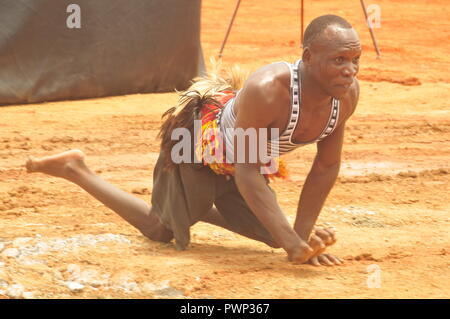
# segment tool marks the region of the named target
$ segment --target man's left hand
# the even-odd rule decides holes
[[[313,230],[313,235],[317,236],[324,242],[327,247],[332,245],[336,243],[337,239],[335,230],[329,227],[328,228],[316,227]]]
[[[337,239],[336,238],[336,234],[334,230],[330,228],[321,228],[317,227],[313,229],[313,233],[310,238],[310,242],[321,241],[327,246],[317,252],[315,256],[312,257],[306,262],[315,266],[325,265],[327,266],[340,265],[344,262],[340,259],[330,254],[324,254],[326,248],[336,243]]]
[[[311,258],[306,262],[312,265],[317,266],[323,265],[328,266],[340,265],[344,262],[343,261],[337,257],[330,254],[321,254],[317,256]]]

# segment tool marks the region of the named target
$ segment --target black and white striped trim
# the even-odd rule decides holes
[[[338,99],[333,98],[332,103],[332,109],[328,123],[324,130],[317,140],[317,141],[321,141],[322,140],[331,134],[335,129],[337,125],[339,116],[339,106],[340,104]]]
[[[271,139],[268,143],[268,149],[273,154],[277,149],[280,155],[291,151],[299,146],[291,141],[292,135],[295,128],[299,119],[301,102],[300,87],[301,83],[298,75],[299,65],[302,60],[297,60],[293,65],[291,73],[291,92],[292,90],[291,99],[292,102],[291,107],[291,114],[288,125],[286,129],[281,136],[277,139]]]
[[[300,146],[320,141],[330,135],[335,129],[338,122],[340,101],[334,98],[332,100],[332,105],[329,119],[324,129],[317,139],[312,141],[298,144],[292,142],[292,136],[300,117],[301,97],[301,82],[299,78],[299,65],[301,61],[300,59],[293,64],[291,78],[291,88],[292,94],[291,98],[292,102],[291,111],[291,116],[288,125],[286,129],[279,138],[270,140],[268,144],[268,149],[273,151],[270,153],[279,153],[279,155],[289,152]]]

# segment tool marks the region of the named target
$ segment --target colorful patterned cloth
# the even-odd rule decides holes
[[[233,164],[225,162],[225,156],[226,152],[225,147],[225,143],[223,142],[217,121],[217,116],[224,106],[235,94],[231,91],[223,91],[224,94],[216,97],[219,105],[209,104],[203,105],[200,112],[201,124],[201,132],[202,136],[201,143],[197,143],[196,150],[195,150],[197,157],[202,159],[204,165],[208,165],[216,174],[232,176],[235,168]],[[284,162],[278,158],[273,158],[273,160],[263,167],[265,178],[277,178],[287,179],[288,173]],[[276,165],[278,168],[275,173],[271,173],[269,169],[270,165]],[[201,139],[197,136],[197,141]]]

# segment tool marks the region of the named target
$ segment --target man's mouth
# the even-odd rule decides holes
[[[335,85],[338,87],[344,89],[349,89],[353,82],[345,82],[347,83],[342,83]]]

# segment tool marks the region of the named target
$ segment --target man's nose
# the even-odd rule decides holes
[[[357,71],[357,67],[352,64],[351,64],[344,66],[344,67],[342,71],[343,76],[348,77],[354,77],[356,75]]]

